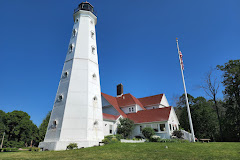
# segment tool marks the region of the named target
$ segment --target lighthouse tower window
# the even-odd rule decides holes
[[[95,35],[95,34],[92,30],[91,32],[91,38],[94,39]]]
[[[92,46],[92,54],[95,54],[95,50],[96,50],[94,46]]]
[[[65,71],[62,76],[64,78],[66,78],[68,75],[68,73],[69,72]]]
[[[73,51],[74,45],[72,44],[70,44],[69,49],[69,53],[71,53]]]
[[[60,102],[63,100],[63,95],[62,94],[58,96],[57,101]]]
[[[74,29],[72,35],[72,37],[75,37],[77,35],[77,31],[78,30]]]
[[[75,21],[75,23],[78,23],[79,19],[77,18]]]
[[[92,75],[93,79],[96,79],[96,74],[95,73]]]

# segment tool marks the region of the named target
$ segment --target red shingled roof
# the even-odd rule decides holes
[[[146,106],[156,104],[160,104],[161,100],[163,96],[163,94],[159,94],[159,95],[150,96],[148,97],[138,98],[138,100],[143,104],[141,105]]]
[[[119,114],[123,116],[123,117],[127,117],[125,113],[120,109],[117,101],[115,97],[108,95],[104,93],[102,93],[102,97],[103,95],[105,99],[119,112]]]
[[[121,107],[126,107],[126,106],[138,104],[143,110],[146,110],[140,102],[139,100],[129,93],[128,94],[124,94],[124,95],[120,97],[116,97],[117,103],[118,101],[118,106]]]
[[[114,120],[116,120],[120,115],[117,116],[109,114],[103,113],[103,119]]]
[[[134,123],[141,123],[152,122],[163,121],[167,121],[169,118],[170,112],[172,107],[163,107],[165,108],[160,108],[148,110],[139,111],[136,113],[131,113],[127,115],[127,119],[128,118],[134,121]]]

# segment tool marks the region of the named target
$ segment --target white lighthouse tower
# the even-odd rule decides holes
[[[70,143],[77,143],[79,148],[82,147],[88,147],[96,145],[104,138],[103,133],[103,126],[102,108],[100,83],[97,48],[95,26],[97,22],[97,18],[92,5],[87,2],[82,2],[74,12],[74,23],[72,33],[66,58],[64,65],[53,108],[47,130],[44,141],[39,144],[39,147],[45,150],[65,150]]]

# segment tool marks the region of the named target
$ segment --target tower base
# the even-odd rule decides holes
[[[68,145],[71,143],[77,143],[78,147],[79,148],[83,148],[97,146],[99,145],[99,141],[89,141],[85,140],[87,141],[64,141],[48,142],[40,142],[39,144],[39,148],[43,149],[42,150],[42,151],[51,150],[57,151],[58,150],[66,150]]]

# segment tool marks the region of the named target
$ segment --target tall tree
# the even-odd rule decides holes
[[[4,111],[0,110],[0,147],[1,149],[4,141],[5,133],[5,125],[3,121],[4,118],[6,113]]]
[[[192,120],[194,129],[195,135],[197,138],[210,138],[213,140],[217,139],[216,138],[216,125],[217,119],[216,114],[213,114],[214,112],[213,108],[210,106],[212,105],[210,101],[205,101],[207,100],[203,97],[199,97],[195,98],[193,96],[189,95],[188,96],[190,100],[190,104]],[[185,101],[184,94],[178,99],[180,99],[178,108],[179,107],[182,111],[181,112],[180,118],[179,120],[181,127],[188,131],[189,131],[190,127],[189,126],[189,122],[188,118],[187,109],[185,105],[180,106],[182,105],[180,104],[184,104]]]
[[[30,120],[30,116],[25,112],[21,111],[16,111],[16,110],[12,112],[8,112],[5,116],[4,121],[6,128],[6,137],[8,141],[16,142],[20,142],[26,146],[30,145],[31,141],[37,141],[37,138],[38,130],[35,124]]]
[[[223,71],[223,82],[222,82],[225,87],[224,93],[225,97],[226,105],[225,104],[226,110],[226,116],[225,121],[228,128],[228,137],[227,135],[228,140],[235,141],[240,141],[240,59],[236,60],[230,60],[226,63],[223,65],[218,65],[217,68],[222,71]]]
[[[51,111],[50,111],[42,122],[40,126],[39,127],[39,142],[42,142],[44,139],[47,129],[49,121],[51,115]]]
[[[214,108],[215,108],[218,119],[218,123],[220,132],[220,138],[221,142],[223,140],[222,127],[221,123],[220,110],[218,105],[217,98],[216,98],[218,93],[219,85],[219,83],[216,76],[213,75],[213,70],[211,69],[207,74],[204,80],[204,84],[201,87],[209,97],[213,100],[214,104]]]

